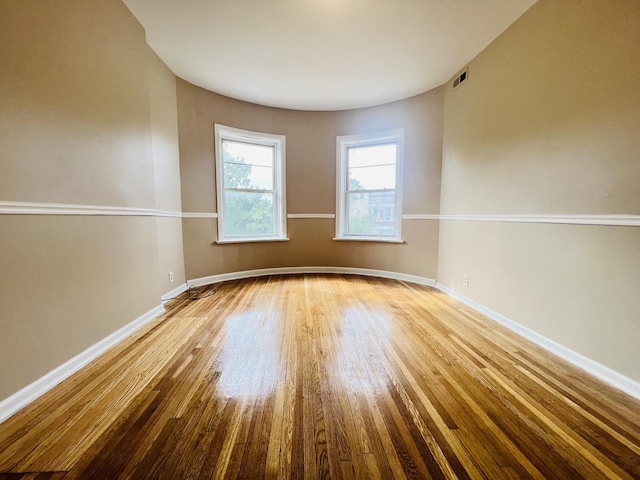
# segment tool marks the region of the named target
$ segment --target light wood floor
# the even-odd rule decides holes
[[[350,276],[299,275],[234,281],[217,285],[214,296],[194,302],[172,302],[168,313],[0,426],[0,473],[0,479],[233,478],[420,478],[557,479],[640,478],[640,403],[577,370],[434,289],[388,280]]]

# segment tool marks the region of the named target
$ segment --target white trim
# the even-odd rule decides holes
[[[187,290],[188,289],[188,285],[187,283],[183,283],[161,297],[161,302],[166,302],[176,297]]]
[[[183,218],[214,218],[212,219],[218,218],[218,214],[217,213],[197,212],[183,212],[182,215]]]
[[[511,330],[521,336],[531,341],[568,362],[636,398],[640,400],[640,383],[621,374],[548,338],[471,299],[438,282],[435,287],[445,293]]]
[[[430,278],[387,271],[345,267],[331,267],[310,266],[306,267],[286,267],[235,272],[221,274],[190,280],[164,295],[163,302],[187,290],[190,285],[203,286],[224,281],[254,277],[273,275],[314,273],[326,273],[370,276],[393,279],[437,288],[447,294],[540,346],[604,381],[636,398],[640,399],[640,383],[629,378],[541,335]],[[0,402],[0,423],[31,403],[49,390],[108,350],[116,345],[165,311],[163,305],[159,305],[105,338],[24,388]]]
[[[7,214],[34,215],[85,215],[134,216],[159,216],[159,211],[151,209],[123,207],[85,205],[21,202],[0,201],[0,214]]]
[[[578,214],[574,215],[554,214],[534,214],[512,215],[454,215],[443,214],[439,215],[439,220],[451,220],[474,221],[515,223],[528,223],[561,224],[594,225],[617,226],[640,226],[640,215],[613,214],[607,215],[598,215]]]
[[[159,210],[158,209],[156,217],[163,218],[182,218],[182,212],[167,211],[163,211]]]
[[[194,279],[187,282],[196,286],[202,286],[225,281],[255,277],[274,275],[315,273],[348,274],[388,278],[437,288],[447,294],[538,345],[570,363],[634,397],[640,400],[640,383],[545,337],[500,314],[430,278],[393,272],[369,269],[342,267],[315,267],[286,267],[233,272]]]
[[[139,216],[162,217],[170,217],[181,218],[183,213],[175,211],[169,211],[141,208],[88,205],[68,204],[46,203],[24,202],[0,201],[0,214],[11,215],[61,215],[78,216],[82,215],[97,216]]]
[[[337,215],[333,214],[309,213],[307,214],[287,214],[287,218],[290,219],[334,219]]]
[[[345,241],[349,242],[353,241],[358,242],[374,242],[385,243],[402,244],[406,244],[405,240],[399,239],[395,239],[383,237],[367,237],[359,236],[357,237],[336,237],[332,238],[333,241],[337,241],[341,242]]]
[[[268,192],[273,195],[273,222],[274,232],[268,235],[263,235],[262,239],[277,240],[283,240],[287,238],[286,205],[286,135],[257,132],[235,128],[215,123],[214,128],[216,185],[216,194],[218,209],[217,219],[218,227],[218,242],[228,243],[238,239],[226,236],[224,227],[225,221],[225,198],[223,146],[225,140],[272,147],[274,152],[273,179],[272,189]]]
[[[403,214],[402,217],[403,220],[438,220],[440,219],[440,215],[436,214]]]
[[[345,267],[317,266],[308,266],[304,267],[284,267],[233,272],[203,277],[190,280],[187,283],[198,287],[231,280],[274,275],[301,274],[325,273],[336,274],[369,276],[393,279],[433,287],[437,286],[435,280],[425,277],[388,271],[369,269]]]
[[[0,201],[0,215],[28,215],[111,216],[138,216],[184,218],[218,218],[218,214],[214,212],[182,212],[140,208],[71,204]],[[604,214],[600,215],[580,214],[536,214],[508,215],[504,214],[488,215],[436,214],[402,214],[402,220],[435,220],[472,221],[517,223],[564,224],[613,226],[629,226],[636,227],[640,226],[640,215],[628,214]],[[285,217],[292,219],[336,219],[336,214],[304,213],[302,214],[289,214]]]
[[[95,344],[9,397],[0,402],[0,423],[31,403],[52,388],[128,337],[143,326],[166,311],[162,305],[158,305],[135,320],[109,335]]]
[[[402,214],[403,168],[404,158],[404,127],[391,130],[361,134],[336,136],[336,206],[335,239],[346,239],[357,238],[358,235],[348,235],[348,209],[347,205],[348,189],[348,150],[352,147],[362,147],[383,144],[396,143],[396,179],[394,191],[395,195],[395,231],[393,236],[385,237],[389,240],[401,241]]]
[[[238,238],[230,237],[224,240],[218,240],[214,242],[217,244],[224,244],[247,243],[270,242],[283,242],[291,240],[287,237],[282,238],[278,237],[254,237],[256,238],[248,237],[244,237]]]

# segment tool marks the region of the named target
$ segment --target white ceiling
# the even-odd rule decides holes
[[[531,6],[536,0],[123,0],[145,29],[148,44],[177,76],[206,89],[231,97],[264,105],[303,110],[338,110],[370,106],[409,97],[432,89],[447,81]]]

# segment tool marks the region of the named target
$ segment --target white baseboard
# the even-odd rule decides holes
[[[308,266],[304,267],[285,267],[253,270],[234,272],[203,277],[187,281],[187,284],[202,286],[232,280],[273,275],[323,273],[370,276],[393,279],[403,281],[434,287],[436,286],[435,280],[425,277],[381,270],[344,267]]]
[[[39,397],[108,350],[116,345],[165,311],[163,305],[159,305],[98,342],[21,390],[0,402],[0,423],[31,403]]]
[[[371,276],[394,279],[437,288],[504,326],[587,372],[636,398],[640,399],[640,383],[633,380],[601,364],[545,337],[500,314],[430,278],[379,270],[341,267],[285,267],[277,268],[242,271],[216,275],[194,279],[186,283],[201,286],[231,280],[262,276],[290,274],[319,273],[348,274]]]
[[[445,293],[513,331],[579,368],[635,398],[640,399],[640,383],[621,374],[552,340],[538,333],[463,295],[438,282],[435,287]]]
[[[503,325],[523,337],[533,342],[590,374],[640,400],[640,383],[629,378],[544,336],[465,296],[430,278],[379,270],[342,267],[285,267],[279,268],[253,270],[229,273],[199,278],[186,282],[198,286],[202,286],[223,281],[269,275],[317,273],[352,274],[394,279],[437,288],[495,321]]]
[[[343,267],[330,267],[310,266],[308,267],[285,267],[234,272],[193,279],[177,287],[163,296],[163,302],[180,294],[188,289],[189,285],[202,286],[224,281],[254,277],[273,275],[315,273],[327,273],[371,276],[399,280],[437,288],[495,321],[600,379],[640,400],[640,383],[629,378],[541,335],[430,278],[380,270]],[[165,311],[163,305],[158,305],[149,311],[24,388],[0,402],[0,423],[31,403],[49,390],[105,352],[119,343],[143,326]]]
[[[161,297],[161,301],[163,304],[168,301],[174,298],[184,292],[188,289],[188,285],[187,283],[183,283]]]

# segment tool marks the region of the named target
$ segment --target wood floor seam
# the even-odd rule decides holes
[[[202,478],[277,479],[425,478],[446,479],[502,478],[575,480],[579,478],[640,479],[640,401],[609,386],[433,288],[394,280],[352,275],[300,274],[226,281],[206,290],[212,295],[193,302],[184,296],[167,304],[165,313],[0,425],[0,480],[46,478],[54,480]]]

